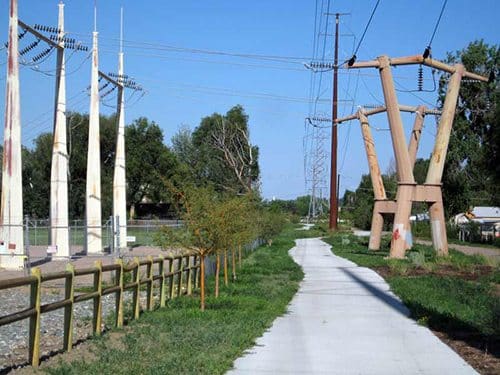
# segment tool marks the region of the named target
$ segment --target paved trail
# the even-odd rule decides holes
[[[390,292],[388,284],[375,272],[334,255],[330,251],[330,246],[318,239],[303,239],[297,241],[296,246],[290,252],[296,262],[302,266],[305,276],[298,292],[289,305],[289,313],[276,319],[268,332],[258,339],[256,345],[244,356],[235,361],[234,368],[229,374],[431,374],[475,374],[475,370],[427,329],[418,325],[408,317],[408,311],[395,295]]]

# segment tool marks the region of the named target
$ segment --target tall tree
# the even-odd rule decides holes
[[[158,125],[144,118],[140,118],[126,128],[127,186],[127,200],[130,205],[135,205],[146,197],[155,202],[165,201],[169,195],[165,193],[164,185],[160,178],[171,178],[182,174],[178,169],[178,164],[174,155],[163,142],[163,133]],[[23,190],[25,203],[24,207],[25,213],[32,217],[45,218],[49,217],[49,199],[51,158],[53,137],[51,133],[44,133],[35,138],[33,149],[23,148]],[[87,141],[89,120],[87,114],[71,113],[68,116],[69,194],[69,213],[71,219],[83,219],[84,211],[86,172]],[[102,214],[104,219],[112,214],[112,202],[113,196],[112,189],[116,134],[116,119],[115,115],[100,117]]]
[[[202,119],[200,124],[192,134],[192,141],[194,153],[194,157],[188,159],[193,163],[194,167],[193,171],[196,181],[204,181],[214,184],[217,190],[239,194],[249,192],[257,187],[259,179],[258,147],[251,144],[248,123],[248,117],[240,105],[231,108],[225,115],[216,113]]]
[[[163,133],[161,129],[155,122],[151,122],[145,118],[139,118],[132,124],[126,127],[125,133],[127,162],[126,160],[127,184],[127,201],[131,208],[132,208],[146,198],[154,202],[168,201],[170,195],[166,190],[162,178],[170,179],[177,177],[178,165],[176,157],[163,142]]]
[[[447,63],[461,62],[467,70],[488,76],[492,71],[496,78],[488,84],[476,82],[465,81],[461,87],[450,140],[443,177],[443,193],[446,212],[448,216],[464,211],[473,205],[500,205],[500,196],[497,191],[500,181],[500,128],[499,107],[500,92],[498,75],[500,56],[500,50],[498,45],[490,46],[482,41],[471,42],[465,49],[448,54]],[[439,90],[440,95],[439,104],[443,104],[447,86],[447,75],[443,74],[440,80]]]
[[[37,137],[34,142],[35,146],[32,150],[23,147],[22,153],[23,161],[23,189],[24,213],[33,218],[40,218],[45,219],[49,217],[50,178],[52,147],[52,134],[44,133]]]

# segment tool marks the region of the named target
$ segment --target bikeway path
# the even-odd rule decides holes
[[[296,295],[288,306],[288,313],[276,319],[271,327],[244,356],[235,361],[234,368],[228,374],[403,374],[477,374],[474,370],[450,348],[439,340],[430,330],[419,325],[408,317],[408,310],[390,290],[388,284],[376,273],[331,253],[330,246],[319,239],[299,239],[290,251],[291,256],[303,269],[305,276]]]

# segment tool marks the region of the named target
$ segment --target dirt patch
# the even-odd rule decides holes
[[[491,274],[495,271],[495,268],[487,265],[477,265],[470,269],[466,270],[462,270],[450,265],[439,265],[435,268],[431,269],[427,269],[420,267],[410,267],[402,273],[398,269],[393,269],[388,266],[379,266],[372,268],[384,278],[404,275],[405,276],[421,276],[430,275],[439,276],[458,277],[468,281],[474,281]]]
[[[460,338],[452,337],[446,333],[437,331],[432,331],[440,340],[444,342],[456,352],[475,369],[481,374],[486,375],[496,375],[500,374],[500,358],[491,353],[486,346],[481,349],[477,348],[483,346],[479,341],[477,347],[470,344],[470,338],[467,339],[467,342]]]

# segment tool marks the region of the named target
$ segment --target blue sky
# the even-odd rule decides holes
[[[304,137],[307,131],[304,119],[311,113],[310,96],[311,72],[302,65],[312,59],[314,27],[331,35],[334,27],[330,16],[327,29],[325,11],[330,2],[330,12],[348,12],[352,15],[341,18],[341,34],[361,35],[376,1],[333,1],[323,0],[295,1],[275,0],[233,1],[99,0],[97,26],[100,43],[100,69],[105,72],[116,72],[118,47],[120,6],[125,6],[125,72],[136,79],[148,91],[142,98],[136,94],[129,100],[126,112],[127,123],[143,115],[163,127],[167,144],[180,126],[197,127],[201,118],[214,112],[225,112],[234,105],[241,103],[249,115],[252,142],[259,146],[263,196],[267,198],[277,197],[287,199],[306,194],[304,171]],[[401,56],[422,53],[429,40],[442,4],[436,0],[382,0],[358,53],[358,60],[370,59],[382,54]],[[482,38],[488,43],[498,43],[500,28],[496,19],[500,9],[500,2],[493,0],[449,0],[432,46],[434,58],[444,58],[446,52],[463,48],[471,41]],[[39,66],[41,73],[24,66],[21,71],[22,139],[31,148],[33,139],[41,132],[51,131],[54,88],[53,72],[56,59],[52,56]],[[376,104],[383,100],[377,70],[340,71],[340,99],[348,101],[341,104],[338,115],[347,115],[359,105]],[[356,188],[362,174],[368,171],[358,123],[353,121],[339,127],[339,162],[342,190]],[[90,79],[88,53],[67,53],[67,73],[68,109],[88,112],[89,102],[85,91]],[[67,0],[65,8],[67,35],[89,45],[93,24],[93,0]],[[57,0],[19,0],[19,18],[29,24],[57,25]],[[382,169],[386,171],[392,158],[389,132],[381,130],[373,131]],[[321,88],[312,94],[320,99],[315,112],[330,115],[331,75],[323,73]],[[394,72],[398,88],[416,88],[416,68],[400,67]],[[419,155],[426,157],[431,153],[436,126],[433,118],[428,116]],[[399,94],[401,104],[418,105],[424,101],[435,103],[436,93]],[[7,41],[8,19],[7,4],[5,0],[0,3],[0,34]],[[341,36],[340,58],[349,58],[353,50],[353,37]],[[116,99],[111,95],[105,99],[100,112],[111,114]],[[371,118],[374,128],[387,129],[386,116],[381,115]],[[0,52],[0,85],[5,85],[5,50]],[[332,37],[326,36],[325,60],[333,60]],[[432,88],[431,71],[425,70],[424,88]],[[409,131],[413,120],[411,115],[403,115],[404,127]],[[325,148],[329,151],[329,132],[327,128]],[[0,105],[0,114],[3,119],[4,101]],[[324,41],[324,35],[319,35],[320,47]]]

